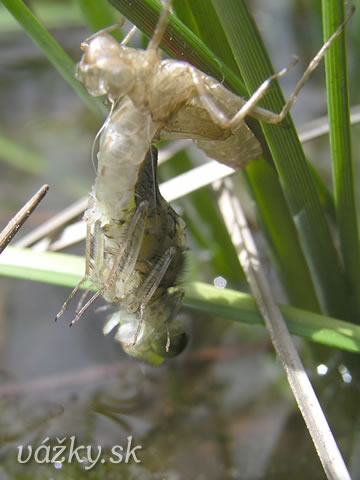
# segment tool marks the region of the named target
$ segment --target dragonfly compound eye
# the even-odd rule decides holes
[[[171,358],[176,356],[183,352],[187,345],[188,341],[188,335],[184,331],[170,332],[169,339],[165,333],[161,335],[155,335],[152,339],[151,345],[152,349],[155,353],[161,357],[166,358]]]

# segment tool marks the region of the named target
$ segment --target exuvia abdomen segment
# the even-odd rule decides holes
[[[152,138],[159,127],[157,123],[153,122],[150,115],[137,109],[127,97],[115,109],[106,123],[100,138],[100,147],[98,155],[98,173],[95,183],[95,195],[98,206],[111,218],[121,220],[122,216],[129,208],[134,199],[135,187],[138,177],[139,169],[151,144]]]

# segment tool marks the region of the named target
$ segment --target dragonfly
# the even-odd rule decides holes
[[[209,156],[236,169],[243,168],[262,154],[261,145],[244,120],[249,115],[261,121],[275,124],[281,122],[289,112],[299,92],[332,43],[342,31],[344,25],[340,26],[314,58],[296,86],[293,93],[279,114],[258,107],[257,103],[266,93],[273,80],[285,74],[289,68],[284,69],[268,78],[247,101],[227,89],[218,81],[186,62],[162,58],[159,46],[169,21],[171,6],[170,0],[162,0],[163,7],[153,35],[146,49],[134,49],[127,45],[135,29],[119,44],[109,33],[110,27],[91,36],[81,46],[84,53],[76,69],[76,76],[92,96],[106,96],[111,106],[110,112],[97,137],[99,141],[97,174],[84,218],[87,224],[86,268],[84,277],[65,302],[57,317],[63,314],[70,300],[88,278],[98,291],[83,305],[88,289],[80,300],[73,323],[77,321],[94,301],[100,296],[118,309],[104,326],[104,334],[117,327],[115,339],[120,342],[127,354],[158,365],[167,356],[179,353],[184,347],[187,338],[181,323],[176,321],[176,315],[182,303],[183,293],[176,285],[181,275],[186,247],[183,221],[159,194],[156,177],[156,151],[151,145],[160,139],[190,138]]]
[[[184,292],[178,285],[185,260],[186,242],[184,221],[166,201],[161,195],[158,186],[156,173],[157,159],[157,149],[153,146],[147,153],[144,160],[139,166],[137,179],[131,199],[122,213],[117,219],[111,216],[111,206],[102,203],[97,194],[99,186],[96,182],[91,192],[84,219],[87,224],[86,257],[85,275],[72,292],[57,315],[56,320],[63,314],[68,304],[84,283],[90,278],[91,285],[82,296],[78,305],[77,313],[71,324],[75,323],[100,295],[116,309],[105,324],[103,331],[107,334],[117,327],[115,338],[129,355],[154,365],[161,364],[165,359],[179,354],[186,346],[187,338],[182,321],[175,319],[183,300]],[[94,285],[98,291],[82,306],[85,298]],[[104,169],[104,162],[99,162],[98,171]],[[105,129],[103,133],[105,140],[108,134]],[[100,151],[103,147],[101,142]]]

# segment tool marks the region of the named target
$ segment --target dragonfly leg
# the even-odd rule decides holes
[[[84,276],[70,294],[64,303],[60,311],[56,314],[55,321],[56,321],[63,315],[68,305],[71,300],[76,294],[82,286],[88,279],[90,274],[90,254],[91,246],[90,248],[91,241],[91,237],[90,228],[91,227],[87,226],[86,245],[86,256],[85,271]]]
[[[139,306],[137,309],[139,312],[139,319],[132,346],[134,346],[137,342],[140,331],[144,321],[145,310],[159,286],[171,263],[177,251],[176,247],[170,247],[157,261],[139,289],[137,290],[136,295],[139,300]]]
[[[105,294],[114,281],[120,273],[126,283],[134,269],[142,243],[145,228],[145,224],[148,210],[148,202],[144,201],[139,205],[132,218],[126,233],[125,240],[115,255],[110,272],[107,277],[102,286],[87,302],[77,313],[71,323],[71,325],[77,322],[84,313],[95,300],[101,295]],[[102,263],[99,270],[96,263],[94,265],[101,277]]]
[[[200,101],[215,123],[224,128],[235,128],[241,124],[248,115],[267,123],[276,124],[284,120],[291,108],[294,104],[299,93],[313,72],[317,67],[324,57],[327,51],[335,40],[342,32],[346,24],[350,19],[355,10],[352,6],[351,10],[345,20],[324,44],[309,64],[280,113],[277,113],[258,107],[257,104],[262,97],[266,94],[272,82],[286,74],[297,62],[297,59],[289,66],[274,74],[264,81],[253,94],[250,99],[244,102],[244,104],[236,114],[231,118],[227,118],[223,111],[219,108],[211,97],[210,92],[206,87],[200,73],[193,67],[189,66],[192,76],[194,84],[197,90]]]

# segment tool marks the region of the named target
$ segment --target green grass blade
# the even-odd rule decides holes
[[[226,35],[222,28],[215,10],[211,2],[207,0],[197,0],[196,2],[189,0],[174,0],[173,6],[177,16],[191,31],[195,33],[214,54],[218,56],[221,61],[233,72],[239,76],[240,74],[237,64],[232,54]]]
[[[357,310],[357,318],[360,314],[360,250],[358,220],[355,197],[351,142],[350,112],[349,101],[346,35],[342,34],[332,45],[325,58],[325,65],[330,133],[330,143],[333,171],[333,182],[335,195],[336,215],[341,247],[347,279]],[[323,9],[324,41],[329,38],[344,20],[344,2],[340,0],[322,0]]]
[[[62,49],[51,35],[26,6],[21,0],[0,0],[21,25],[32,39],[40,48],[69,85],[70,85],[88,106],[92,111],[102,118],[106,115],[107,110],[98,99],[93,98],[86,92],[82,86],[74,77],[74,63],[64,50]]]
[[[65,25],[68,27],[71,26],[80,26],[82,19],[80,13],[73,5],[66,2],[32,2],[31,7],[33,12],[37,18],[40,18],[43,23],[49,28],[60,28]],[[6,32],[21,31],[21,27],[14,17],[0,4],[0,30],[2,33]]]
[[[321,177],[317,171],[309,161],[308,164],[317,191],[319,196],[320,202],[324,211],[328,214],[333,222],[336,223],[336,218],[335,205],[333,196],[325,182]]]
[[[341,318],[351,318],[351,311],[346,293],[344,277],[330,233],[326,218],[321,206],[304,153],[291,119],[289,115],[282,125],[270,125],[262,123],[262,128],[283,186],[284,192],[295,222],[324,311]],[[243,0],[213,0],[214,5],[225,30],[243,78],[250,92],[254,92],[259,85],[273,73],[271,63],[255,24]],[[274,82],[270,92],[261,100],[261,106],[276,112],[281,110],[282,106],[285,102],[278,83]]]
[[[297,232],[293,221],[291,217],[282,191],[280,186],[278,177],[272,165],[262,159],[254,162],[246,169],[247,177],[256,205],[259,221],[262,226],[269,245],[283,285],[292,305],[316,312],[320,312],[320,308],[306,261],[300,245]]]
[[[82,277],[85,269],[85,261],[83,257],[51,252],[39,252],[28,249],[20,249],[12,247],[8,247],[0,256],[0,275],[25,279],[70,287],[75,287]],[[281,306],[281,310],[287,322],[290,332],[316,342],[357,353],[360,353],[360,327],[339,320],[287,306]],[[185,298],[185,305],[220,317],[246,323],[263,325],[263,321],[253,298],[249,295],[229,289],[219,289],[207,284],[196,282],[188,285]]]
[[[64,286],[73,287],[79,282],[82,277],[85,270],[85,261],[84,257],[50,252],[37,252],[30,249],[20,249],[13,247],[7,247],[0,257],[0,274],[6,276],[25,279]]]
[[[287,323],[290,333],[329,346],[339,348],[360,354],[360,327],[351,323],[288,306],[281,305],[280,309]],[[211,285],[199,282],[193,282],[187,289],[184,304],[190,308],[242,323],[264,325],[264,322],[253,297],[244,293],[228,289],[217,289]]]

